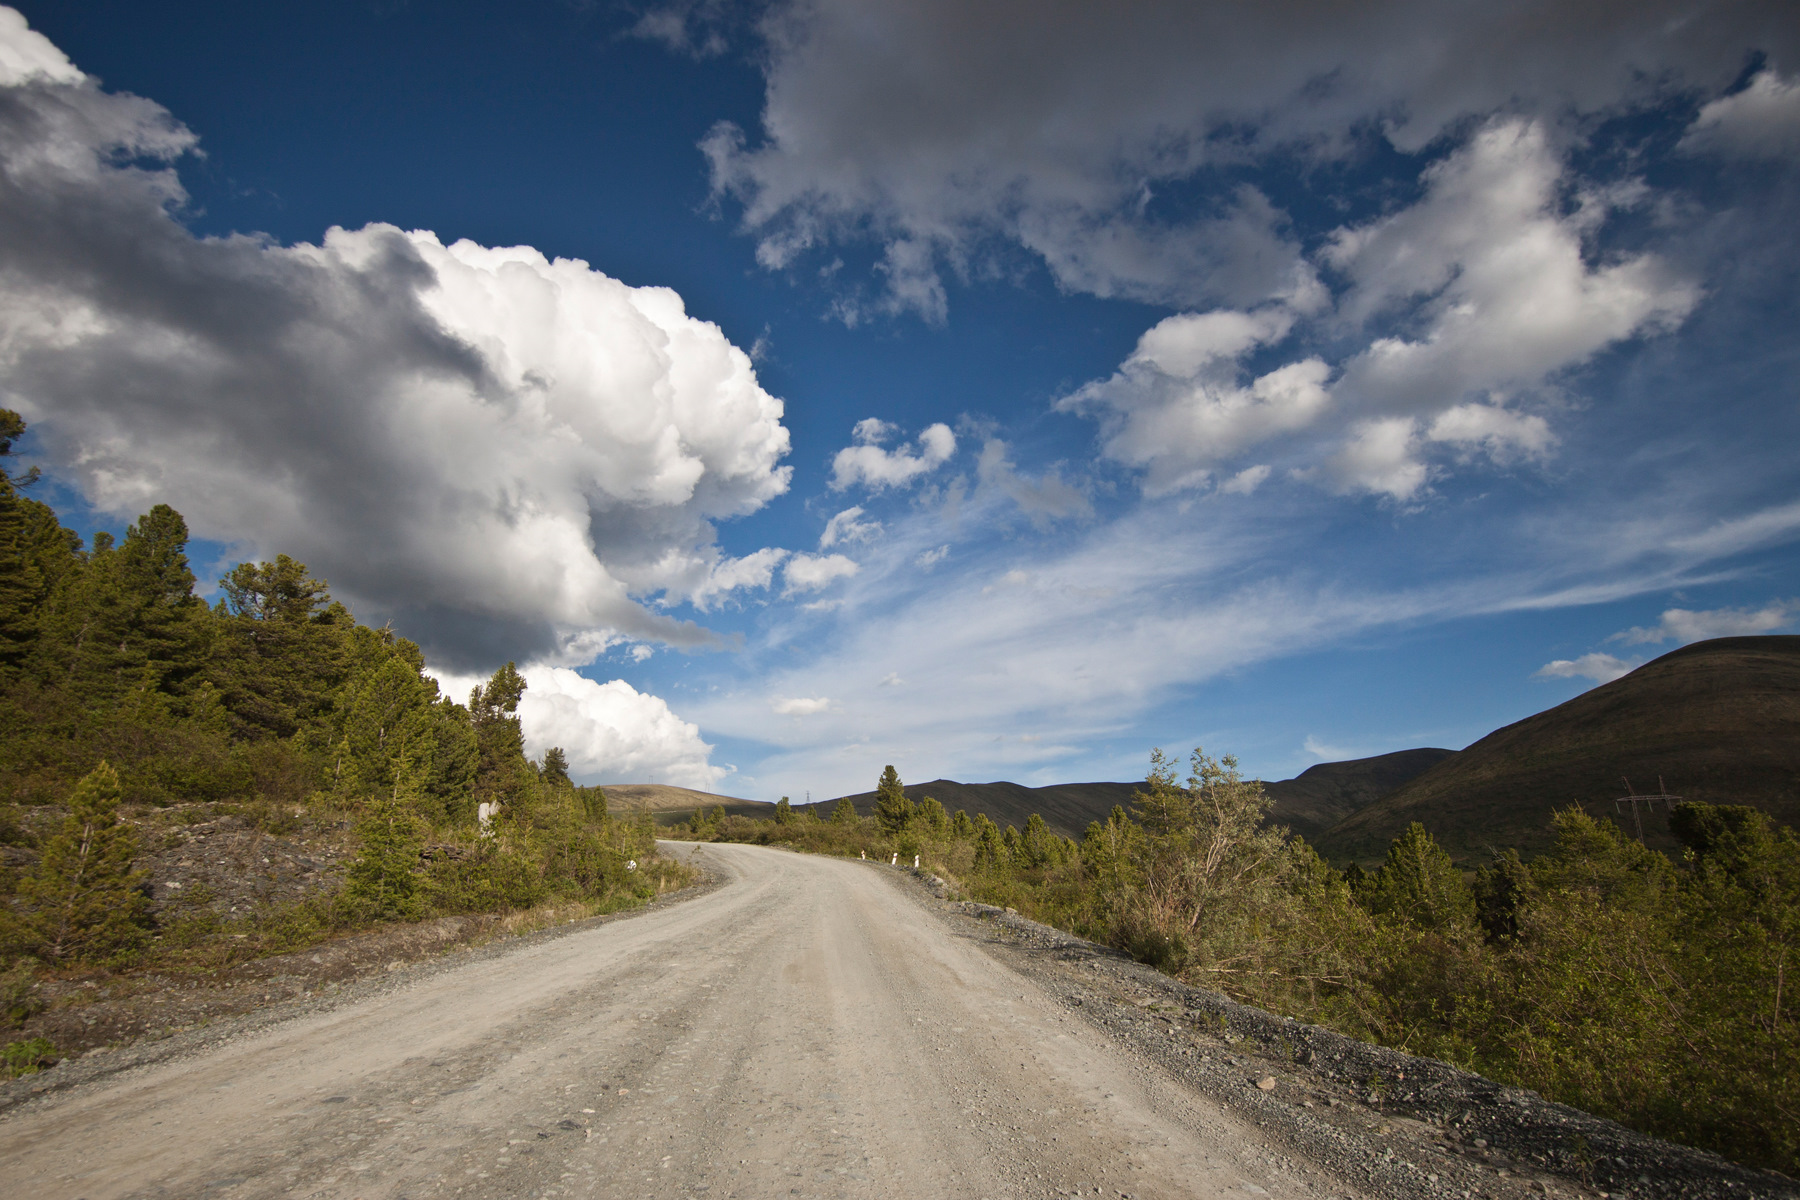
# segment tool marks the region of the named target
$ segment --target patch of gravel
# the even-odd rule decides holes
[[[1440,1062],[1365,1043],[1231,1000],[1221,994],[1182,983],[1111,949],[1024,918],[1012,910],[957,900],[945,881],[923,873],[919,879],[945,919],[989,948],[1089,1022],[1187,1085],[1270,1131],[1303,1156],[1371,1195],[1439,1200],[1445,1197],[1566,1197],[1661,1200],[1737,1197],[1747,1200],[1800,1200],[1800,1186],[1786,1176],[1741,1166],[1711,1153],[1649,1137],[1613,1122]]]

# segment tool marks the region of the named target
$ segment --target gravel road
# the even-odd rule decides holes
[[[208,1049],[45,1094],[0,1116],[0,1191],[10,1198],[223,1197],[632,1196],[1030,1197],[1060,1195],[1341,1197],[1359,1194],[1275,1145],[1270,1134],[1156,1070],[948,920],[913,882],[883,866],[719,844],[699,852],[725,885],[686,903],[399,978],[374,995],[242,1033]]]

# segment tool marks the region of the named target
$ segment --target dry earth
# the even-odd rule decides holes
[[[720,844],[688,851],[723,884],[687,902],[398,972],[281,1020],[242,1018],[201,1045],[175,1039],[123,1071],[85,1060],[0,1088],[0,1150],[0,1193],[31,1198],[556,1196],[1131,1197],[1600,1196],[1598,1187],[1530,1160],[1530,1131],[1569,1112],[1520,1102],[1488,1123],[1513,1140],[1481,1136],[1491,1112],[1435,1116],[1432,1098],[1458,1077],[1479,1109],[1519,1099],[1483,1081],[1278,1020],[1181,987],[1086,944],[998,912],[935,898],[919,881],[885,866]],[[1618,1131],[1582,1169],[1620,1195],[1797,1195],[1782,1181]],[[1425,1072],[1370,1099],[1364,1051]],[[1663,1178],[1620,1181],[1640,1162]],[[1581,1134],[1618,1129],[1582,1116]]]

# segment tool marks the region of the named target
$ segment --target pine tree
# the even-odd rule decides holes
[[[0,689],[17,677],[37,651],[45,607],[54,589],[67,572],[78,565],[79,538],[61,526],[50,507],[20,495],[17,489],[36,481],[36,469],[15,476],[4,465],[26,425],[16,412],[0,408]]]
[[[1391,845],[1384,865],[1369,878],[1357,898],[1371,914],[1408,922],[1424,929],[1439,931],[1472,924],[1475,917],[1475,901],[1461,873],[1420,822],[1413,822]]]
[[[398,783],[389,792],[369,799],[355,829],[361,842],[358,853],[347,871],[346,894],[367,916],[377,919],[411,919],[419,916],[422,908],[417,870],[422,839],[422,826]],[[409,764],[402,765],[404,775]]]
[[[890,835],[902,832],[913,817],[913,807],[906,795],[895,768],[891,764],[886,766],[878,782],[877,793],[873,814],[880,828]]]
[[[781,826],[785,826],[793,823],[794,817],[788,796],[783,795],[778,801],[773,815],[775,823]]]
[[[574,786],[568,774],[568,763],[566,755],[562,748],[553,746],[546,751],[543,759],[541,776],[545,783],[557,788]]]
[[[1020,841],[1021,865],[1032,868],[1054,865],[1060,858],[1060,847],[1041,816],[1034,812],[1029,817],[1026,829]]]
[[[527,685],[511,661],[496,671],[486,685],[478,685],[471,693],[469,709],[480,754],[474,784],[474,801],[498,804],[502,813],[517,821],[525,818],[531,781],[528,763],[524,756],[522,728],[516,711]]]
[[[975,841],[974,866],[979,870],[991,870],[1006,864],[1006,854],[999,829],[985,814],[978,814],[975,820]]]
[[[142,919],[146,900],[138,889],[144,877],[130,866],[139,848],[135,831],[116,816],[120,793],[118,776],[104,761],[79,783],[69,801],[70,812],[58,833],[46,845],[38,865],[20,882],[19,893],[33,912],[28,922],[36,936],[38,956],[50,961],[97,960],[140,946],[144,937]]]
[[[286,738],[302,730],[315,730],[328,721],[336,694],[358,667],[381,659],[398,647],[392,633],[358,627],[348,609],[330,599],[326,582],[310,577],[305,564],[280,554],[273,562],[239,564],[219,582],[224,595],[213,612],[217,632],[213,665],[209,673],[224,698],[236,735],[247,740]],[[322,734],[326,745],[334,739]]]
[[[854,805],[848,796],[840,798],[832,810],[831,821],[836,824],[845,825],[855,824],[859,820]]]

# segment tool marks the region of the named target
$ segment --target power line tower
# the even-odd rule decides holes
[[[1644,843],[1644,832],[1639,804],[1653,812],[1660,801],[1665,811],[1682,800],[1681,796],[1667,793],[1662,777],[1658,776],[1659,791],[1655,794],[1644,795],[1636,794],[1628,778],[1621,777],[1628,794],[1615,800],[1615,811],[1623,811],[1622,806],[1629,804],[1633,816],[1639,842]]]

